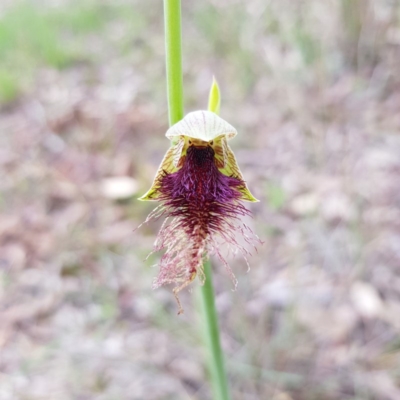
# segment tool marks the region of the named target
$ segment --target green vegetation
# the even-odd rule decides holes
[[[85,40],[89,35],[101,32],[116,13],[120,13],[121,9],[102,5],[97,2],[89,1],[78,2],[73,8],[66,6],[42,9],[27,2],[20,2],[8,9],[0,19],[0,60],[2,67],[0,71],[0,104],[14,101],[19,94],[29,89],[38,68],[43,67],[48,67],[61,70],[77,63],[90,61],[90,54]]]
[[[286,194],[284,190],[281,186],[278,185],[273,183],[269,183],[267,186],[266,192],[267,196],[268,206],[274,210],[278,210],[282,208],[284,206],[286,199]]]
[[[19,94],[19,89],[17,77],[11,72],[7,70],[0,70],[0,103],[7,103],[11,102],[16,99]]]

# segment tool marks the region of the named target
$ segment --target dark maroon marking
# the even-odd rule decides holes
[[[161,194],[160,199],[166,207],[168,216],[180,217],[181,225],[189,235],[198,224],[207,234],[216,233],[224,220],[249,214],[249,212],[239,201],[241,194],[239,190],[245,186],[244,182],[238,178],[226,176],[219,171],[215,164],[214,151],[210,146],[204,147],[192,146],[188,148],[185,160],[181,169],[171,174],[166,174],[162,177],[160,190]]]

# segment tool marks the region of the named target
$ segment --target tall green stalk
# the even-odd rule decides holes
[[[205,324],[204,329],[208,351],[208,365],[210,377],[213,388],[213,400],[230,400],[227,377],[225,370],[222,348],[220,342],[220,337],[217,312],[215,306],[215,298],[213,286],[211,264],[208,260],[204,264],[205,282],[201,290],[202,306]]]
[[[165,28],[166,52],[167,87],[170,125],[174,124],[183,118],[183,91],[181,41],[181,0],[164,0]],[[218,320],[215,304],[214,293],[212,281],[211,264],[205,261],[204,270],[206,278],[203,288],[201,289],[206,340],[208,349],[208,357],[209,371],[214,393],[213,400],[230,400],[226,375],[224,366],[222,348],[221,350]],[[219,92],[218,85],[214,82],[210,92],[209,110],[218,113],[219,109]]]
[[[168,98],[169,120],[170,125],[175,124],[183,118],[184,109],[183,106],[183,88],[181,38],[181,0],[164,0],[165,35],[166,57],[167,90]]]

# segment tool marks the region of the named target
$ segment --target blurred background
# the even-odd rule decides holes
[[[250,272],[240,257],[229,262],[239,282],[236,292],[224,267],[214,262],[217,303],[233,400],[400,400],[400,2],[396,0],[231,0],[183,1],[183,53],[186,112],[205,107],[213,74],[219,81],[222,93],[221,116],[238,129],[239,135],[231,143],[248,184],[260,203],[247,205],[255,216],[249,223],[264,242],[250,259]],[[179,317],[171,288],[151,289],[160,253],[149,256],[160,223],[152,223],[134,231],[156,205],[135,200],[148,189],[169,143],[164,136],[168,123],[165,87],[163,21],[162,2],[154,0],[0,0],[0,400],[64,400],[211,399],[204,362],[197,298],[198,282],[181,296],[186,313]]]

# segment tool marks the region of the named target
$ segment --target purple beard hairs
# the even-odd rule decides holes
[[[170,282],[177,285],[173,290],[180,309],[179,313],[183,312],[177,293],[192,282],[197,274],[204,283],[203,257],[212,254],[216,254],[226,267],[236,286],[236,280],[229,266],[220,253],[219,248],[224,243],[240,251],[245,258],[248,251],[237,242],[236,237],[238,233],[242,235],[245,241],[252,243],[252,231],[240,221],[240,217],[251,214],[240,202],[241,194],[239,189],[245,187],[245,183],[240,179],[222,174],[216,166],[212,146],[201,147],[189,146],[182,167],[176,172],[169,174],[165,172],[160,181],[160,197],[161,205],[148,218],[167,217],[159,232],[153,251],[166,250],[160,261],[160,272],[153,285],[154,289]]]

